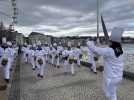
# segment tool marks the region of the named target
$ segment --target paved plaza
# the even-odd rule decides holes
[[[102,75],[100,72],[96,75],[89,70],[89,68],[82,66],[80,68],[76,66],[75,65],[76,73],[74,76],[70,75],[64,75],[64,71],[62,67],[59,69],[52,66],[48,64],[45,71],[45,76],[43,79],[39,79],[37,76],[37,72],[32,70],[32,66],[29,64],[25,64],[20,58],[20,65],[17,66],[15,70],[14,79],[13,77],[12,85],[10,91],[9,100],[106,100],[104,95],[102,91]],[[118,100],[134,100],[133,98],[134,94],[134,81],[132,81],[124,79],[118,91]]]

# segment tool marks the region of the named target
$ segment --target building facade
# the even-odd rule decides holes
[[[16,43],[22,45],[24,44],[24,35],[21,33],[16,33]]]
[[[11,41],[12,42],[16,40],[16,37],[15,39],[16,35],[16,31],[13,30],[11,26],[11,24],[7,29],[4,25],[2,21],[0,24],[0,45],[2,42],[2,38],[5,37],[7,41]]]
[[[35,32],[32,32],[29,36],[29,43],[32,44],[36,44],[39,40],[42,44],[46,44],[45,43],[51,44],[51,42],[52,36],[46,35],[39,33]]]

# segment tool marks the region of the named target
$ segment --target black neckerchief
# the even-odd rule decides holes
[[[117,42],[112,42],[112,45],[111,43],[110,48],[112,48],[113,49],[116,56],[117,57],[118,57],[123,54],[123,50],[121,44]]]

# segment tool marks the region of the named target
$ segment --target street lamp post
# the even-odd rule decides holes
[[[99,45],[100,44],[99,37],[99,20],[100,16],[99,9],[99,0],[97,0],[97,44]]]
[[[13,27],[14,29],[14,25],[17,24],[17,19],[18,11],[17,7],[16,0],[11,0],[12,8],[13,9],[12,22]]]

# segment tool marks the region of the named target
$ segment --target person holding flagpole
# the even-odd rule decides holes
[[[109,47],[105,47],[103,48],[95,46],[93,42],[89,41],[87,43],[88,47],[91,51],[100,55],[103,56],[104,62],[103,80],[103,88],[105,95],[106,96],[108,100],[117,100],[117,94],[116,92],[119,85],[120,84],[123,77],[123,65],[124,67],[123,58],[123,51],[121,43],[121,37],[123,33],[123,28],[115,27],[112,31],[111,38],[109,43]]]

